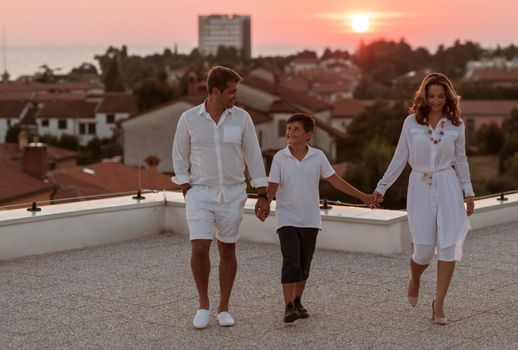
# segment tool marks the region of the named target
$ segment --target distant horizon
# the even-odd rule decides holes
[[[111,46],[119,48],[126,45],[130,55],[140,55],[161,54],[167,48],[173,51],[175,43],[170,44],[97,44],[95,45],[81,44],[70,45],[62,44],[46,45],[42,44],[34,45],[6,45],[6,54],[7,68],[12,80],[24,75],[31,75],[38,71],[39,67],[44,64],[52,68],[60,68],[59,73],[68,73],[72,68],[77,67],[84,63],[92,63],[99,69],[98,62],[94,59],[95,55],[104,54],[107,48]],[[337,47],[318,45],[297,45],[252,45],[252,57],[256,58],[276,55],[281,56],[288,56],[304,50],[316,51],[319,56],[328,48],[334,51],[338,49],[354,54],[357,48]],[[196,45],[177,43],[178,52],[182,54],[189,54]],[[3,52],[0,64],[0,71],[4,72]],[[420,47],[404,39],[413,49]],[[433,49],[426,47],[433,55],[440,44]],[[496,47],[488,47],[479,42],[483,49],[495,49]],[[446,47],[450,47],[455,41],[449,43],[442,43]],[[459,39],[462,43],[469,40]],[[505,47],[513,43],[500,46]],[[477,42],[476,40],[469,41]]]

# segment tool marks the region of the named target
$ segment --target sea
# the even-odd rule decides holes
[[[50,68],[55,70],[59,74],[67,74],[73,67],[78,67],[83,63],[90,63],[99,68],[98,62],[95,60],[95,56],[104,54],[108,47],[100,45],[94,46],[7,46],[5,48],[0,48],[0,74],[7,70],[12,80],[24,75],[31,75],[41,70],[41,65],[46,65]],[[319,55],[322,54],[326,47],[320,46],[270,46],[253,46],[252,51],[252,57],[269,56],[285,56],[306,50],[316,51]],[[144,56],[163,52],[167,48],[174,52],[174,47],[157,45],[149,46],[135,46],[127,45],[129,55],[135,55]],[[191,52],[194,46],[185,45],[181,47],[177,47],[178,52],[187,54]]]

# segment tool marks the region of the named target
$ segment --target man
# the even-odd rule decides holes
[[[173,145],[172,157],[175,174],[173,181],[181,186],[186,204],[186,214],[191,243],[191,267],[199,297],[199,308],[193,320],[193,326],[200,329],[207,327],[210,318],[208,288],[210,265],[209,255],[214,229],[220,257],[219,269],[220,299],[217,320],[220,326],[234,326],[234,320],[228,311],[230,295],[237,269],[236,244],[245,204],[247,198],[244,172],[246,163],[252,184],[260,194],[254,209],[264,217],[269,214],[269,205],[266,191],[267,181],[261,153],[253,123],[249,114],[242,109],[234,106],[238,93],[238,86],[242,78],[233,70],[218,65],[209,71],[207,81],[208,98],[202,104],[183,113],[178,123]]]

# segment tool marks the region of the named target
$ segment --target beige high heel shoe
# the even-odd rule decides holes
[[[447,325],[448,321],[448,317],[447,316],[443,317],[435,317],[434,305],[435,301],[435,299],[432,303],[432,321],[436,324],[443,325]]]
[[[409,290],[411,280],[412,280],[410,276],[408,283],[407,292],[407,296],[409,304],[413,307],[415,307],[417,305],[419,297],[413,297],[409,295],[408,294],[408,288]]]

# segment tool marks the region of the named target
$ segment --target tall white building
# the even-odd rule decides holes
[[[228,15],[211,15],[207,16],[198,16],[199,26],[199,49],[201,54],[205,56],[217,54],[219,46],[230,47],[236,48],[239,53],[243,58],[247,59],[251,57],[251,21],[250,16]]]

